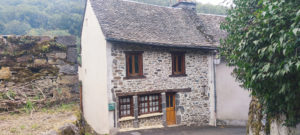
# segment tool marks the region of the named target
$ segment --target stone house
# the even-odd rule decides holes
[[[214,62],[216,50],[220,39],[227,34],[219,29],[219,24],[225,17],[212,15],[196,14],[196,4],[191,2],[179,2],[171,7],[164,7],[123,0],[87,0],[82,33],[82,48],[81,52],[82,60],[82,64],[79,70],[79,75],[82,82],[82,89],[83,115],[89,126],[99,134],[104,134],[109,133],[111,129],[118,128],[122,130],[138,128],[164,127],[172,125],[216,125],[216,98],[215,67]]]

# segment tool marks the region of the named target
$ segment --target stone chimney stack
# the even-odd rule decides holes
[[[177,0],[177,3],[172,6],[172,7],[185,9],[192,10],[195,12],[196,12],[196,3],[191,1],[192,0]]]

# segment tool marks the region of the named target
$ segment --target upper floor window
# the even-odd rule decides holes
[[[181,52],[176,52],[172,53],[172,75],[185,75],[185,54]]]
[[[143,76],[143,65],[142,52],[127,52],[126,55],[126,71],[127,77],[134,77]]]
[[[133,101],[132,96],[128,96],[124,97],[119,97],[119,109],[120,117],[129,116],[133,116]]]

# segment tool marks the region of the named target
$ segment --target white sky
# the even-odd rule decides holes
[[[210,3],[208,4],[219,5],[224,5],[228,6],[232,4],[232,0],[195,0],[204,4]]]

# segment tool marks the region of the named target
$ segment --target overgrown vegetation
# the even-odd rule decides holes
[[[235,7],[229,10],[226,19],[226,21],[222,26],[229,34],[227,38],[222,42],[222,47],[221,51],[223,55],[228,61],[230,65],[235,67],[234,72],[237,78],[243,85],[247,89],[251,90],[251,94],[258,98],[263,110],[262,112],[272,118],[278,118],[282,115],[286,116],[285,124],[288,126],[294,126],[300,122],[300,52],[300,0],[295,0],[234,0]]]

